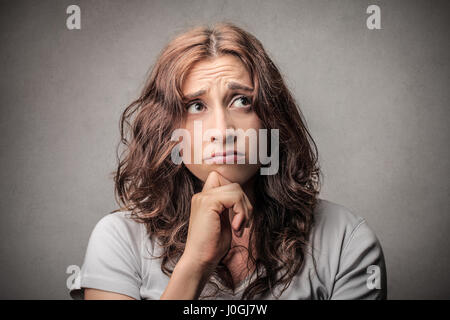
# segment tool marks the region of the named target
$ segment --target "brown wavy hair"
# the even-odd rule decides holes
[[[248,259],[255,267],[252,273],[254,277],[244,291],[241,299],[250,299],[270,293],[278,285],[282,286],[281,293],[289,286],[293,278],[301,269],[304,263],[310,233],[314,224],[313,212],[318,200],[321,177],[317,148],[308,130],[302,114],[281,76],[280,72],[268,55],[259,40],[251,34],[231,23],[220,23],[211,27],[205,26],[196,27],[175,37],[160,54],[150,73],[139,98],[126,107],[120,119],[121,140],[117,148],[118,166],[113,174],[115,183],[115,196],[120,208],[110,213],[127,210],[136,221],[144,223],[150,239],[157,239],[162,249],[161,271],[169,277],[185,248],[192,196],[201,190],[203,182],[196,178],[183,164],[177,165],[171,161],[171,150],[179,142],[171,140],[172,131],[180,126],[186,111],[181,90],[183,82],[191,66],[202,59],[228,54],[238,57],[248,69],[255,87],[255,94],[252,99],[252,106],[266,129],[279,129],[279,172],[274,175],[260,175],[256,176],[254,212],[250,233],[250,242],[256,245],[248,248]],[[234,290],[231,274],[221,262],[213,274]],[[119,155],[120,145],[125,148]]]

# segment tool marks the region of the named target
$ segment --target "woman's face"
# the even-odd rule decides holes
[[[232,55],[225,55],[213,58],[195,63],[190,70],[183,84],[182,92],[186,100],[186,114],[183,125],[190,134],[190,141],[191,159],[184,164],[200,180],[205,181],[209,173],[214,170],[218,172],[230,181],[244,184],[259,170],[260,164],[254,161],[249,161],[250,152],[254,155],[257,151],[254,141],[249,145],[250,138],[244,136],[245,145],[237,142],[237,135],[226,129],[244,130],[240,132],[256,131],[256,142],[259,136],[258,132],[262,125],[251,104],[253,91],[253,84],[249,73],[243,63],[236,57]],[[200,143],[194,143],[195,135],[201,133]],[[222,159],[223,152],[229,153]],[[197,129],[194,135],[194,121]],[[233,165],[224,162],[234,161]],[[241,163],[245,156],[245,165]],[[194,162],[194,157],[200,160]],[[182,152],[184,158],[186,153]]]

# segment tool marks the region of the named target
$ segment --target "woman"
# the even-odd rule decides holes
[[[385,299],[387,290],[384,256],[379,241],[364,219],[355,215],[341,205],[318,198],[321,174],[317,161],[317,149],[298,109],[278,70],[256,38],[235,25],[223,23],[210,28],[198,27],[178,36],[164,49],[156,63],[140,97],[125,109],[121,119],[122,141],[126,147],[115,174],[116,195],[124,206],[101,219],[92,232],[77,285],[70,290],[73,298],[93,299]],[[263,135],[257,135],[257,144],[247,136],[238,144],[239,132],[268,132],[279,140],[269,140],[271,163],[250,162],[257,149],[263,150]],[[188,134],[181,139],[174,139],[173,134],[177,128]],[[275,171],[264,175],[261,170],[275,164]],[[192,137],[200,132],[202,136],[196,146]],[[174,160],[174,153],[182,159],[181,163]],[[125,124],[131,129],[125,132]]]

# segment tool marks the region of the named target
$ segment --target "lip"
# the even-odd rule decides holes
[[[242,153],[234,150],[229,150],[227,151],[221,152],[215,153],[217,152],[213,152],[211,156],[204,159],[205,163],[210,164],[218,163],[225,164],[230,164],[237,163],[237,160],[242,159],[246,155]]]

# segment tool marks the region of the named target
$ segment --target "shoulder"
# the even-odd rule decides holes
[[[321,198],[314,212],[315,222],[311,237],[311,244],[314,257],[318,260],[317,272],[322,279],[332,279],[331,283],[326,280],[329,294],[331,299],[382,299],[386,297],[386,270],[383,252],[378,238],[365,219],[342,205]],[[369,275],[376,269],[378,274],[373,278],[376,284],[372,285],[367,283]]]
[[[135,236],[142,231],[142,224],[132,219],[130,211],[122,211],[120,212],[110,213],[102,217],[96,224],[94,228],[94,231],[106,232],[115,234],[119,234],[123,236],[128,235]]]
[[[97,223],[97,225],[103,226],[116,227],[127,227],[136,228],[136,226],[140,224],[139,223],[132,219],[130,211],[121,211],[119,212],[109,213],[103,216]]]
[[[346,207],[340,204],[324,199],[319,199],[316,207],[314,213],[315,222],[314,227],[314,233],[316,237],[319,236],[323,242],[324,241],[324,237],[329,238],[335,241],[339,238],[343,240],[350,240],[351,234],[362,226],[367,224],[366,220],[360,216],[356,214]]]
[[[110,213],[102,217],[96,224],[91,234],[88,247],[88,250],[98,248],[105,252],[108,251],[119,253],[126,255],[133,254],[138,259],[143,245],[145,233],[145,227],[143,224],[133,220],[129,211],[122,211],[120,212]],[[96,251],[100,254],[99,250],[94,250]]]
[[[109,213],[102,217],[96,224],[91,233],[85,255],[82,267],[76,282],[70,287],[70,295],[75,299],[79,299],[83,298],[84,288],[92,288],[124,294],[139,299],[140,295],[139,289],[141,284],[141,270],[142,266],[141,255],[144,226],[140,223],[132,219],[128,210],[123,212]]]
[[[324,199],[319,199],[318,203],[315,209],[314,214],[315,221],[312,232],[311,237],[316,250],[320,250],[323,254],[328,252],[331,255],[338,253],[343,254],[350,245],[357,241],[379,245],[379,241],[374,231],[369,225],[366,219],[355,213],[348,208],[340,204]]]

